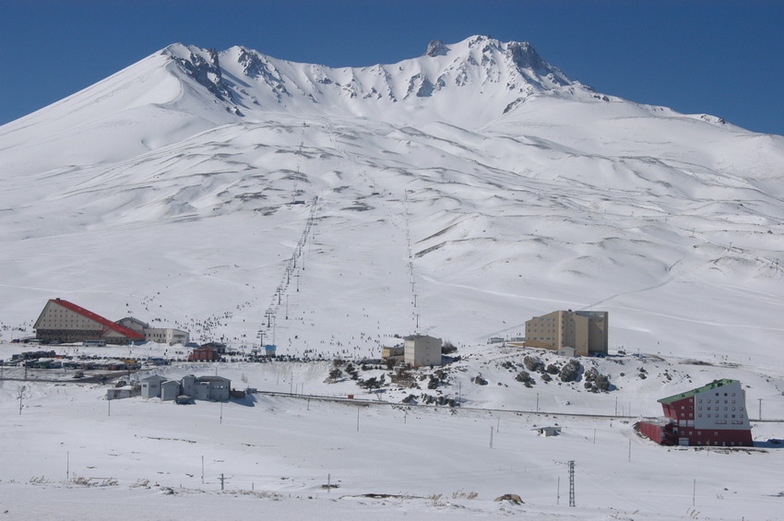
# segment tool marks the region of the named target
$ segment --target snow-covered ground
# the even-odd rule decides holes
[[[656,415],[661,392],[685,390],[712,378],[740,374],[727,368],[670,364],[663,360],[645,362],[631,356],[612,361],[585,360],[632,371],[645,366],[648,378],[611,376],[621,389],[599,394],[585,392],[581,384],[538,383],[528,390],[496,362],[523,358],[500,347],[497,356],[457,362],[437,391],[461,397],[463,408],[416,406],[380,402],[401,395],[394,389],[378,394],[361,391],[352,381],[326,384],[331,363],[263,363],[175,364],[154,372],[174,378],[189,374],[218,374],[231,378],[235,387],[252,387],[299,396],[254,395],[253,399],[228,403],[199,402],[188,406],[138,398],[105,401],[106,385],[4,380],[0,395],[2,462],[0,511],[7,511],[11,519],[61,519],[106,517],[170,519],[182,512],[200,520],[217,515],[235,519],[259,512],[285,519],[361,519],[371,515],[380,519],[448,517],[454,520],[520,514],[539,519],[777,519],[782,500],[780,476],[784,447],[767,441],[781,437],[782,422],[752,422],[756,447],[740,450],[661,447],[638,437],[631,428],[639,415]],[[740,371],[746,384],[751,418],[757,416],[752,397],[773,391],[774,382],[752,372]],[[784,418],[780,395],[765,402],[764,416]],[[569,508],[568,460],[575,461],[575,508]],[[532,428],[551,425],[563,427],[560,437],[539,437]],[[520,495],[524,505],[493,501],[507,492]],[[664,368],[677,383],[667,387],[661,382]],[[477,385],[470,380],[480,372],[489,384]],[[322,400],[315,396],[341,397],[342,401]]]

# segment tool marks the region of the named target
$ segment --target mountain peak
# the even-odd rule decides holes
[[[432,40],[428,45],[425,55],[432,57],[446,55],[450,49],[440,40]]]
[[[416,107],[417,118],[422,122],[441,121],[471,128],[481,125],[507,112],[535,93],[555,90],[574,83],[563,72],[544,61],[528,42],[502,42],[488,36],[476,35],[454,44],[446,44],[440,40],[430,41],[424,55],[394,64],[334,69],[323,65],[298,63],[277,59],[247,48],[236,46],[221,52],[178,44],[167,47],[163,52],[177,64],[180,78],[196,82],[229,114],[253,118],[275,110],[341,115],[379,116],[386,119],[397,113],[410,118],[410,111],[390,111],[391,105],[401,104]],[[456,105],[463,107],[460,111],[444,109]]]

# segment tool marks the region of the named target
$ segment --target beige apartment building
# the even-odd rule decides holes
[[[528,320],[525,325],[525,346],[557,350],[567,347],[574,347],[576,355],[586,356],[597,354],[606,354],[608,350],[608,331],[609,327],[608,312],[602,311],[584,311],[560,310]]]

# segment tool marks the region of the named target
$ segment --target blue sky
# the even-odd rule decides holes
[[[0,125],[64,98],[176,41],[221,50],[239,44],[278,58],[334,66],[362,66],[377,63],[392,63],[423,54],[429,41],[437,38],[449,44],[480,33],[505,41],[529,41],[543,58],[570,76],[603,92],[639,102],[664,105],[686,113],[709,113],[754,131],[784,134],[784,103],[781,98],[784,73],[784,0],[649,1],[645,0],[516,0],[366,0],[322,1],[149,0],[0,0],[0,72]]]

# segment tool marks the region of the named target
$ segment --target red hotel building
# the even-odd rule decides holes
[[[658,400],[662,405],[664,417],[651,421],[643,421],[638,424],[640,433],[663,445],[706,446],[752,446],[753,442],[745,402],[745,394],[738,380],[723,379],[714,381],[702,387]]]

